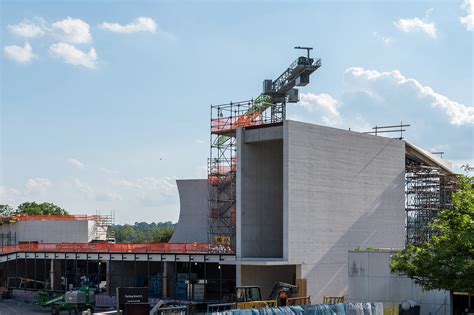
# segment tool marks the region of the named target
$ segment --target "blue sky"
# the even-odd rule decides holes
[[[474,3],[461,1],[377,2],[256,1],[120,2],[1,1],[1,155],[0,202],[15,206],[24,201],[52,201],[75,213],[94,213],[115,210],[117,222],[177,220],[179,206],[175,178],[205,178],[209,144],[209,105],[258,97],[263,79],[277,77],[299,54],[292,48],[297,45],[314,46],[313,55],[322,58],[323,66],[313,75],[311,84],[302,89],[301,102],[288,108],[288,118],[365,132],[373,126],[403,122],[412,124],[405,139],[429,150],[440,151],[457,167],[464,163],[473,163],[473,37]]]

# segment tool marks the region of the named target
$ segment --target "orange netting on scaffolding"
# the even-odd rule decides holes
[[[73,243],[51,244],[35,244],[21,244],[10,246],[6,246],[0,247],[0,253],[5,254],[19,252],[44,252],[91,253],[158,253],[181,254],[232,254],[231,248],[226,246],[210,244],[198,243],[139,243],[123,244],[101,243]]]
[[[0,217],[0,224],[7,223],[14,223],[20,221],[98,221],[103,217],[99,215],[26,215],[22,214],[20,215],[16,215]]]
[[[238,127],[246,127],[251,126],[262,125],[263,123],[262,117],[262,113],[258,112],[253,114],[234,116],[224,117],[211,119],[211,132],[218,133],[230,131],[234,130]]]

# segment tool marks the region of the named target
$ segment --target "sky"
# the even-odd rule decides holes
[[[322,59],[322,67],[312,75],[310,84],[300,90],[300,103],[288,105],[287,118],[355,131],[369,131],[374,125],[411,124],[405,135],[406,140],[431,151],[442,151],[457,171],[465,163],[474,164],[474,110],[473,61],[474,1],[236,1],[81,1],[1,1],[1,30],[0,203],[14,207],[25,201],[52,202],[76,214],[115,213],[116,223],[178,221],[179,201],[175,179],[205,178],[209,146],[209,105],[252,99],[260,94],[263,79],[276,79],[302,52],[294,50],[294,46],[313,46],[312,55]]]

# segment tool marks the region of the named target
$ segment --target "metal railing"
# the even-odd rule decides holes
[[[18,252],[56,252],[101,253],[162,253],[185,254],[229,254],[233,253],[230,247],[224,245],[220,245],[199,243],[140,243],[123,244],[103,243],[57,243],[53,244],[39,243],[32,243],[28,244],[21,244],[10,246],[4,246],[0,248],[0,254],[6,254]]]

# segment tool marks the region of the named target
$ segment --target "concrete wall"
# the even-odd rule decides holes
[[[390,257],[394,252],[357,252],[351,251],[348,258],[349,286],[348,297],[350,302],[370,302],[375,301],[384,303],[384,308],[398,307],[400,303],[406,300],[416,300],[420,306],[421,314],[450,314],[450,296],[448,291],[424,291],[410,279],[405,276],[391,273],[389,266]]]
[[[180,212],[179,219],[172,237],[170,241],[172,243],[189,243],[194,242],[207,243],[208,239],[207,231],[208,221],[208,183],[207,179],[194,179],[192,180],[177,180],[177,184],[180,198]]]
[[[95,236],[95,224],[91,224],[86,220],[78,220],[74,221],[20,221],[13,223],[0,225],[0,233],[16,233],[16,242],[22,242],[55,243],[86,243],[92,240]]]
[[[283,142],[281,138],[282,127],[271,127],[262,129],[240,129],[237,135],[238,150],[237,155],[237,222],[238,226],[237,243],[238,250],[237,255],[244,258],[283,258]]]
[[[261,291],[262,297],[265,301],[268,298],[276,282],[283,282],[291,284],[295,284],[296,270],[294,265],[268,266],[260,266],[244,265],[240,267],[240,275],[241,273],[240,285],[245,286],[252,286],[257,285],[261,287]]]
[[[316,303],[321,302],[324,295],[344,295],[348,293],[347,253],[359,245],[363,247],[380,247],[401,248],[404,244],[404,182],[405,146],[403,141],[292,121],[284,121],[284,230],[289,263],[301,265],[297,268],[297,278],[307,279],[308,293]]]

